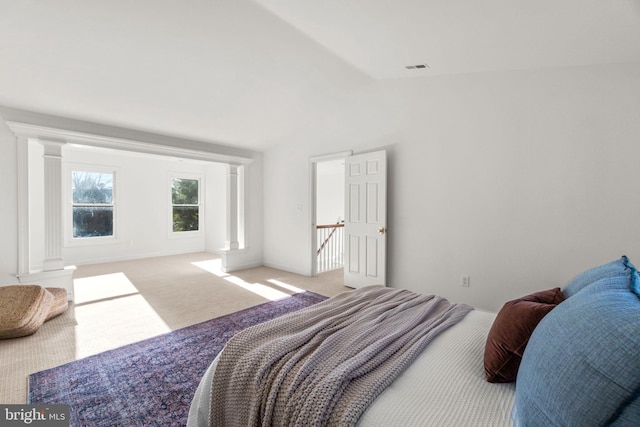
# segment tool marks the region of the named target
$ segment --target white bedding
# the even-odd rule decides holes
[[[473,310],[460,322],[439,335],[423,352],[414,363],[383,392],[360,418],[359,426],[493,426],[511,426],[510,413],[514,401],[515,384],[492,384],[485,380],[483,366],[484,345],[496,314]],[[194,397],[189,415],[188,426],[207,426],[209,421],[209,404],[210,398],[211,382],[218,358],[216,358],[203,377]]]

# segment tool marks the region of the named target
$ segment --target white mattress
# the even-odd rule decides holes
[[[490,384],[485,379],[483,368],[483,358],[485,342],[496,314],[475,310],[469,313],[463,320],[438,336],[423,352],[414,363],[381,394],[360,418],[359,425],[365,427],[372,426],[397,427],[420,426],[511,426],[510,413],[514,401],[515,384]],[[207,426],[209,417],[210,385],[218,358],[216,358],[202,380],[194,397],[187,426]]]

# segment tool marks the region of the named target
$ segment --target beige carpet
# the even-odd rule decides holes
[[[311,278],[264,267],[225,274],[220,271],[220,258],[208,253],[190,254],[130,261],[81,266],[74,272],[75,301],[66,313],[45,323],[39,331],[28,337],[0,341],[0,404],[17,404],[26,402],[27,380],[29,374],[53,367],[91,355],[200,322],[303,290],[309,290],[329,297],[349,289],[343,286],[342,270],[335,270]]]

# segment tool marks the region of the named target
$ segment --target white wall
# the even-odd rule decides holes
[[[205,200],[205,223],[207,228],[205,238],[205,251],[213,253],[219,253],[224,247],[226,236],[226,165],[219,163],[209,163],[205,168],[206,183],[205,190],[206,197]]]
[[[338,219],[343,220],[345,215],[344,210],[345,194],[344,187],[345,183],[344,174],[344,159],[321,162],[317,162],[316,207],[316,220],[318,225],[325,225],[338,223]]]
[[[505,301],[529,292],[562,285],[580,270],[627,254],[640,265],[640,183],[637,166],[640,150],[640,65],[615,65],[609,66],[449,76],[385,81],[351,94],[349,101],[305,127],[304,131],[264,154],[265,206],[265,263],[302,274],[310,270],[308,194],[308,157],[349,149],[359,152],[387,148],[389,157],[388,285],[443,295],[454,301],[468,302],[481,308],[497,310]],[[460,287],[461,274],[471,275],[471,288]]]
[[[16,275],[18,266],[18,257],[17,246],[18,242],[17,221],[17,182],[16,139],[14,135],[8,127],[0,120],[0,173],[0,181],[2,184],[2,203],[0,203],[0,285],[12,284],[17,283]]]

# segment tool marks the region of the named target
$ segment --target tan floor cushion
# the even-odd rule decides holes
[[[20,337],[30,335],[37,331],[49,315],[54,296],[44,288],[38,285],[12,285],[8,286],[0,286],[0,339]]]

